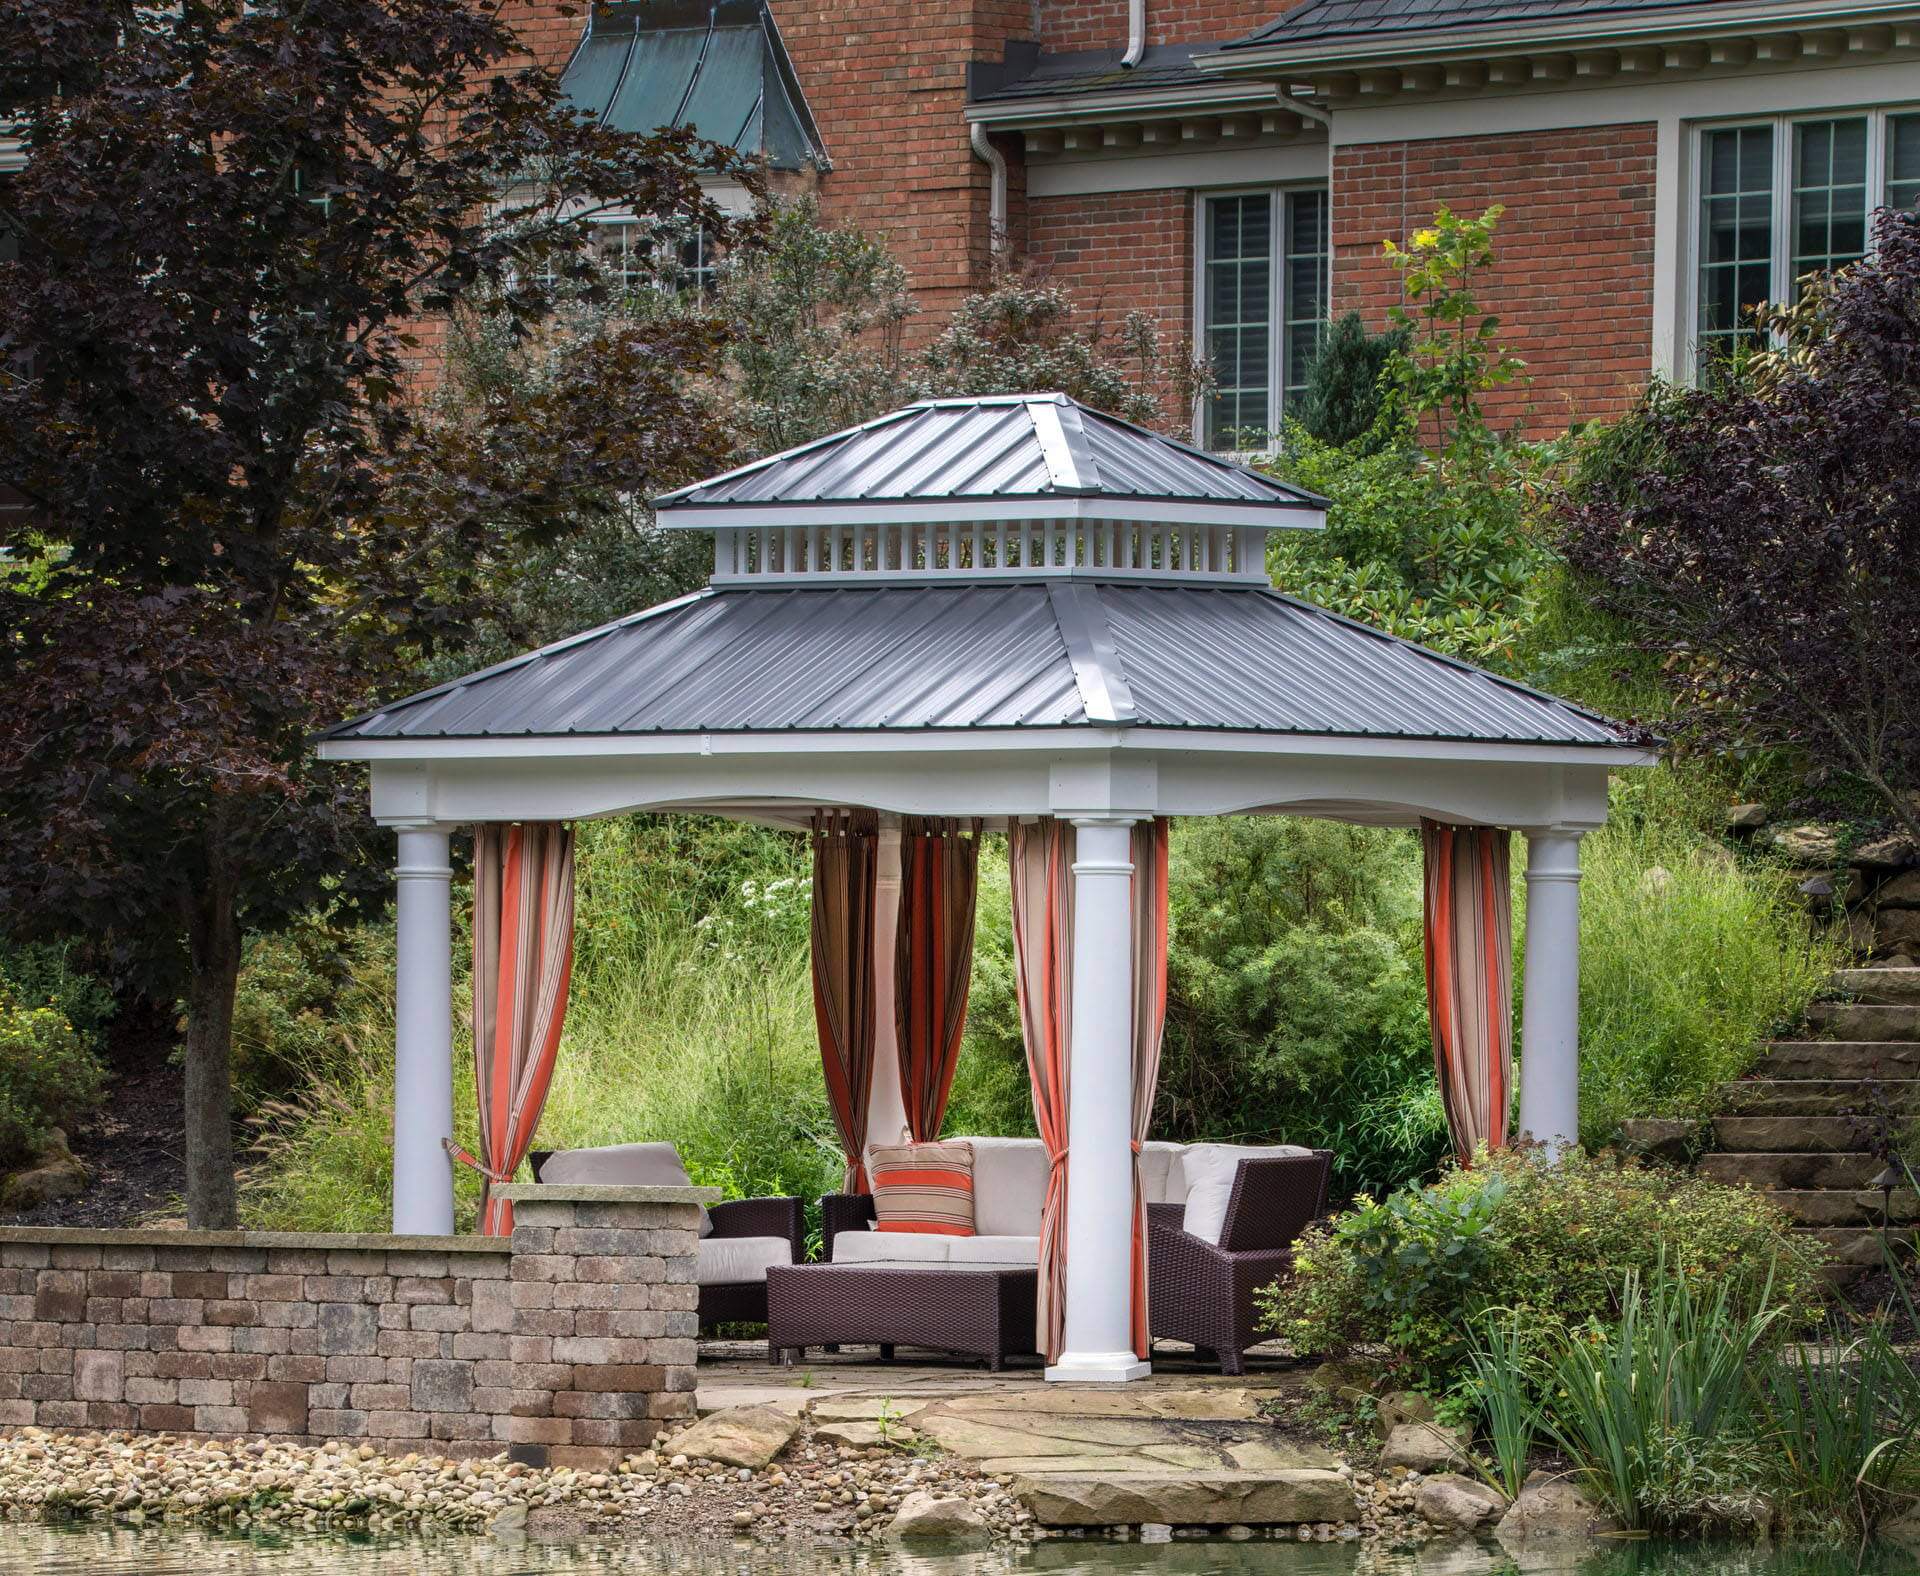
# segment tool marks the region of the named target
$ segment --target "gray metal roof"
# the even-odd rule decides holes
[[[709,140],[764,159],[772,168],[793,169],[826,162],[824,147],[766,0],[624,0],[593,5],[587,32],[562,74],[561,90],[576,108],[591,112],[616,130],[646,133],[662,127],[684,127]]]
[[[1629,728],[1267,589],[1083,583],[707,590],[385,707],[330,730],[329,741],[820,731],[904,733],[933,729],[1007,730],[1110,725],[1283,734],[1612,747],[1639,741]]]
[[[654,502],[663,513],[721,506],[1085,498],[1109,497],[1174,502],[1273,505],[1289,511],[1318,510],[1323,501],[1303,490],[1080,404],[1062,393],[923,400],[864,424],[665,495]]]
[[[1226,49],[1271,46],[1296,42],[1375,38],[1464,27],[1495,27],[1508,24],[1584,21],[1614,15],[1631,20],[1636,14],[1678,9],[1701,9],[1701,0],[1308,0],[1251,33],[1226,45]]]
[[[1187,87],[1218,82],[1192,65],[1193,57],[1221,47],[1210,42],[1151,46],[1133,68],[1122,65],[1124,50],[1114,49],[1043,53],[992,73],[970,72],[970,101],[979,103],[1093,94],[1116,94]],[[1028,68],[1014,76],[1019,64]]]

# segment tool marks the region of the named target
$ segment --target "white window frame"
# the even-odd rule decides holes
[[[1787,302],[1792,292],[1794,127],[1802,124],[1864,119],[1867,123],[1866,167],[1867,173],[1866,213],[1869,245],[1874,214],[1886,204],[1889,148],[1888,123],[1892,117],[1920,113],[1920,100],[1869,105],[1850,105],[1689,121],[1684,299],[1685,371],[1690,381],[1701,371],[1699,358],[1702,213],[1705,197],[1705,148],[1710,133],[1762,126],[1772,129],[1771,214],[1769,300]]]
[[[1288,196],[1317,191],[1328,202],[1327,299],[1322,306],[1330,313],[1332,294],[1331,190],[1328,179],[1306,179],[1286,182],[1195,189],[1192,194],[1192,338],[1197,351],[1204,360],[1208,341],[1206,273],[1208,204],[1216,200],[1255,196],[1267,196],[1273,201],[1269,262],[1269,333],[1267,377],[1270,415],[1275,418],[1265,446],[1253,450],[1219,451],[1254,459],[1270,455],[1278,449],[1280,425],[1285,420],[1286,262],[1286,204]],[[1201,395],[1194,401],[1193,426],[1196,444],[1205,447],[1209,436],[1206,430],[1207,396]]]

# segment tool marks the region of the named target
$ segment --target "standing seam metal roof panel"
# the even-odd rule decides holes
[[[1644,742],[1634,730],[1267,589],[1080,582],[1062,607],[1046,583],[707,590],[389,706],[329,731],[333,740],[818,731],[882,732],[1091,726],[1081,678],[1097,693],[1131,695],[1130,725],[1291,735],[1353,736],[1609,747]],[[1071,642],[1061,617],[1077,625]]]
[[[839,434],[778,454],[655,499],[660,508],[1022,497],[1106,496],[1220,503],[1314,506],[1322,501],[1298,488],[1087,407],[1059,394],[924,401]],[[1079,455],[1090,473],[1064,483],[1054,473],[1038,423],[1047,418],[1059,421],[1070,452]]]
[[[1380,38],[1468,26],[1498,27],[1502,25],[1594,19],[1615,14],[1627,19],[1643,13],[1699,7],[1701,0],[1308,0],[1251,33],[1222,47],[1230,49],[1338,38]]]

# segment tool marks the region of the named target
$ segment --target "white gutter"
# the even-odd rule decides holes
[[[1314,105],[1302,99],[1292,96],[1285,85],[1276,84],[1274,91],[1280,103],[1286,108],[1306,120],[1320,125],[1327,130],[1331,141],[1332,116],[1330,111]]]
[[[1146,37],[1146,0],[1128,0],[1128,44],[1120,65],[1126,68],[1133,68],[1138,64],[1144,52]]]
[[[990,243],[995,254],[1004,249],[1007,238],[1007,203],[1008,177],[1005,157],[991,142],[985,122],[975,121],[970,126],[970,143],[973,154],[988,165],[990,173],[990,197],[989,201]]]

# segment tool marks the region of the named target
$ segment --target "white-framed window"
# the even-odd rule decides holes
[[[1269,444],[1288,402],[1299,395],[1326,324],[1330,281],[1328,192],[1324,184],[1200,193],[1196,195],[1195,326],[1201,353],[1215,369],[1216,384],[1202,402],[1200,428],[1204,444],[1214,450],[1252,450]]]
[[[618,292],[625,294],[650,289],[676,295],[689,290],[704,298],[713,286],[718,262],[718,250],[708,230],[628,215],[596,217],[585,225],[587,249]]]
[[[1884,206],[1911,206],[1920,196],[1920,105],[1772,116],[1695,127],[1691,333],[1697,362],[1703,363],[1756,340],[1752,309],[1765,301],[1790,301],[1806,273],[1842,267],[1862,257],[1870,241],[1873,212]]]

